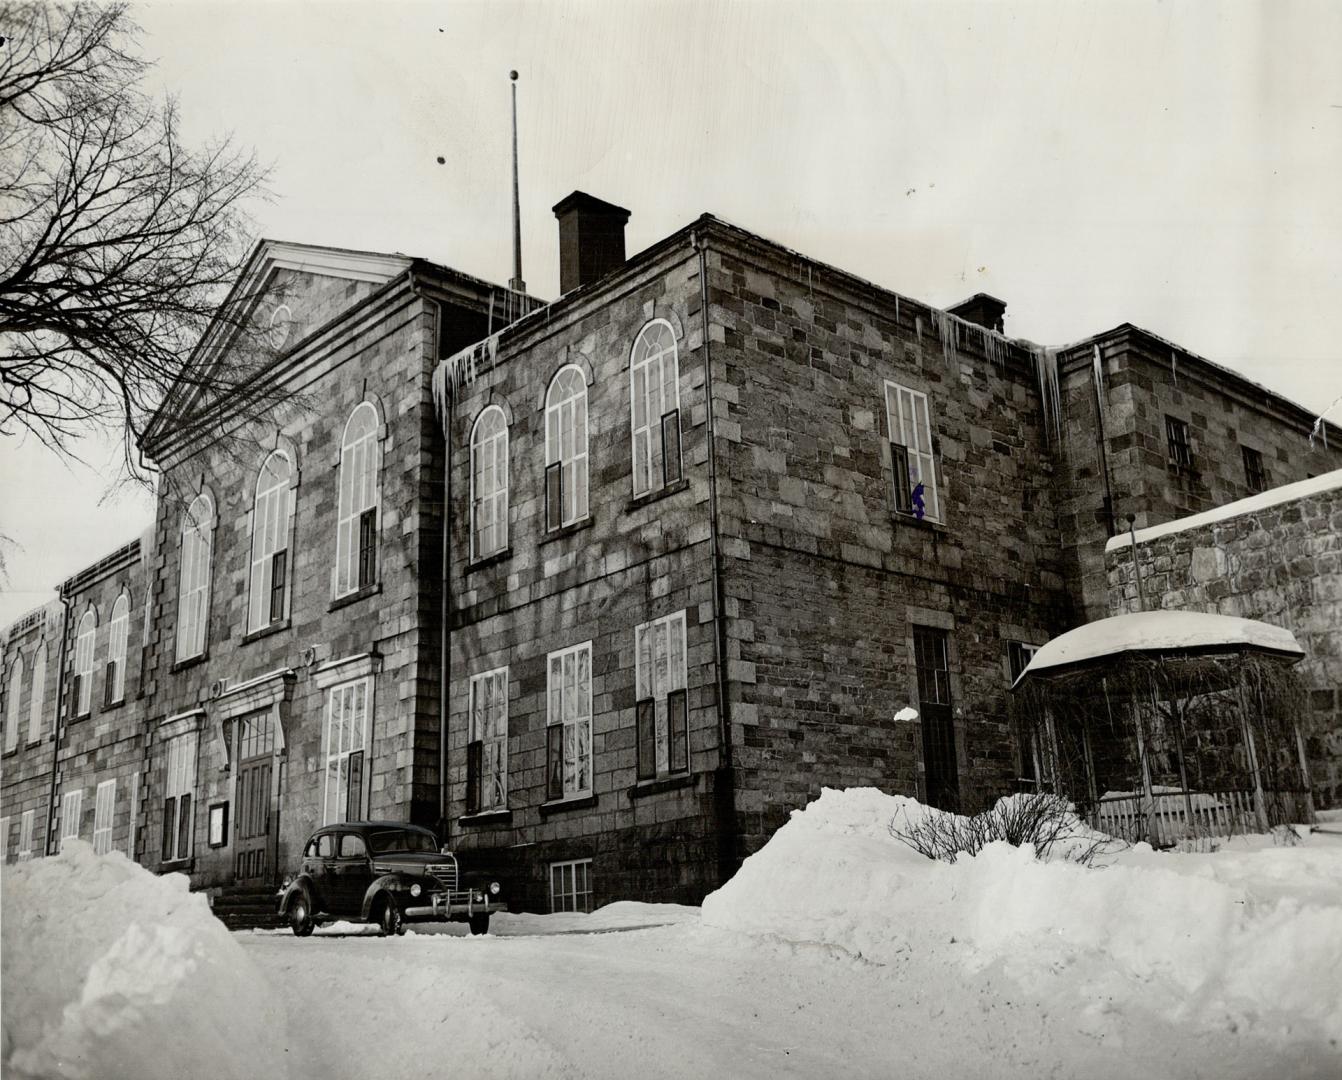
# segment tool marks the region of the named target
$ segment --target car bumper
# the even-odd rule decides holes
[[[463,890],[450,893],[432,894],[418,899],[403,909],[403,916],[412,919],[438,919],[443,920],[464,919],[479,915],[488,915],[505,908],[499,897],[476,891]],[[428,905],[419,901],[428,900]]]

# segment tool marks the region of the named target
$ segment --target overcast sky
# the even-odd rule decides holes
[[[154,86],[177,94],[191,139],[230,132],[273,164],[274,201],[254,208],[261,236],[419,255],[501,283],[511,275],[508,69],[518,68],[525,281],[535,295],[557,294],[556,201],[577,188],[630,208],[629,251],[639,251],[707,210],[769,238],[940,307],[982,290],[1007,300],[1007,334],[1058,345],[1130,320],[1229,366],[1320,413],[1342,394],[1342,347],[1331,324],[1342,305],[1342,4],[1331,2],[901,2],[776,4],[741,0],[555,3],[176,3],[140,6],[145,52],[158,60]],[[88,467],[68,466],[10,438],[0,448],[0,531],[15,539],[0,626],[52,597],[55,584],[139,533],[152,519],[147,497],[103,499],[117,453],[91,442]]]

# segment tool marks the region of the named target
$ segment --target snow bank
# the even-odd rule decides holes
[[[98,857],[87,843],[67,839],[60,855],[6,867],[0,875],[4,974],[2,1071],[12,1077],[130,1077],[153,1080],[198,1076],[224,1078],[284,1075],[283,1011],[264,977],[209,909],[204,896],[189,894],[183,875],[155,876],[116,852]]]
[[[1094,1006],[1086,1021],[1104,1027],[1104,1015],[1145,1009],[1170,1018],[1237,1030],[1342,1040],[1342,1012],[1336,1001],[1336,973],[1342,969],[1342,844],[1238,855],[1218,867],[1213,856],[1157,855],[1143,844],[1101,869],[1035,859],[1031,851],[997,843],[952,865],[927,860],[890,835],[888,825],[900,813],[911,821],[930,811],[915,801],[870,789],[824,790],[820,799],[798,812],[726,885],[703,901],[703,920],[707,925],[835,947],[879,964],[896,964],[912,950],[961,965],[968,975],[995,965],[1036,995]],[[1339,888],[1314,888],[1321,876]],[[1285,883],[1292,877],[1301,887],[1299,896]]]

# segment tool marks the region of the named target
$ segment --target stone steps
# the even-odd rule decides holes
[[[213,914],[231,930],[274,928],[286,925],[286,920],[277,913],[279,898],[276,888],[272,886],[228,886],[220,890],[212,899],[211,906]]]

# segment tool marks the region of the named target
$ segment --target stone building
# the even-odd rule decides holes
[[[65,793],[115,780],[111,805],[95,829],[85,795],[77,834],[106,836],[156,870],[188,873],[195,888],[272,884],[316,824],[371,815],[430,825],[470,857],[505,872],[515,902],[533,909],[580,908],[622,897],[693,901],[718,884],[822,785],[869,784],[975,810],[1027,772],[1007,729],[1005,690],[1034,647],[1104,607],[1104,542],[1130,511],[1142,526],[1342,464],[1342,457],[1307,439],[1311,419],[1294,405],[1130,326],[1057,351],[1003,336],[1005,304],[981,294],[946,312],[890,292],[706,215],[626,260],[626,210],[578,192],[557,205],[564,296],[547,304],[416,258],[264,242],[143,443],[163,474],[153,534],[64,588],[65,603],[11,627],[5,643],[5,736],[10,710],[32,709],[27,687],[39,636],[53,721],[60,687],[96,678],[122,590],[130,597],[126,703],[51,723],[6,762],[1,814],[61,830]],[[191,395],[196,367],[226,359],[239,321],[263,330],[274,355],[262,378],[284,400],[264,414]],[[79,648],[82,607],[96,606],[93,670]]]
[[[1342,469],[1135,532],[1137,560],[1131,539],[1124,534],[1106,545],[1110,612],[1117,614],[1141,608],[1201,611],[1257,619],[1290,629],[1307,653],[1297,667],[1309,693],[1309,710],[1299,723],[1316,807],[1342,806]]]

